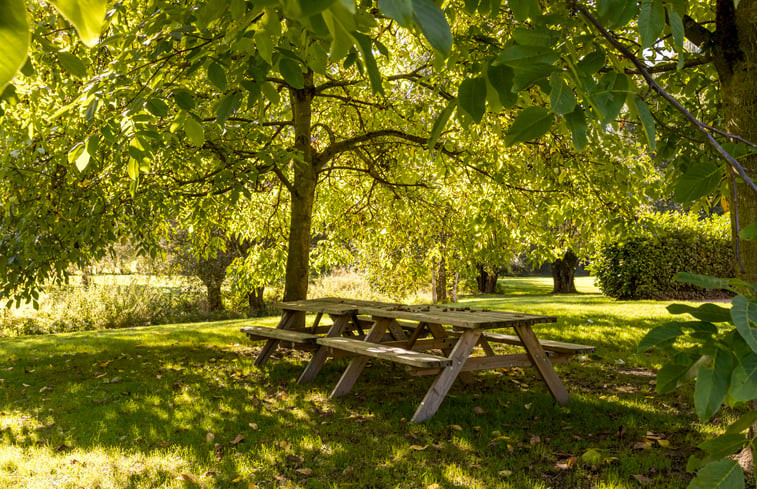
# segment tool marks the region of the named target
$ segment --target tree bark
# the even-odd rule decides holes
[[[496,271],[490,273],[484,265],[479,265],[479,274],[477,278],[478,291],[482,293],[486,293],[490,294],[496,292],[496,287],[498,275]]]
[[[284,301],[307,299],[309,271],[309,258],[311,239],[312,216],[317,180],[317,174],[311,142],[312,129],[311,125],[314,90],[312,71],[305,75],[305,87],[301,89],[290,89],[290,99],[292,107],[295,139],[295,148],[299,153],[299,158],[294,159],[294,180],[291,189],[291,206],[289,244],[287,258],[284,297]]]
[[[265,309],[264,294],[265,287],[257,287],[252,290],[248,295],[248,299],[249,313],[252,315],[257,315]]]
[[[438,263],[434,262],[434,269],[432,272],[432,299],[433,303],[443,302],[447,302],[447,278],[446,261],[442,256]]]
[[[553,282],[553,293],[576,293],[575,280],[575,271],[579,260],[572,250],[568,250],[562,259],[558,259],[551,263]]]
[[[718,0],[717,7],[715,42],[715,63],[720,79],[720,89],[723,106],[723,119],[725,130],[753,142],[757,142],[757,77],[754,70],[757,65],[757,0],[742,0],[735,10],[732,0]],[[736,269],[741,278],[751,282],[757,280],[757,240],[739,240],[737,231],[757,221],[757,194],[745,185],[729,175],[730,185],[729,208],[736,259]],[[755,174],[752,170],[757,170],[757,154],[740,159],[740,162],[754,179]]]
[[[224,310],[221,293],[221,283],[215,282],[206,282],[208,306],[209,311],[220,311]]]

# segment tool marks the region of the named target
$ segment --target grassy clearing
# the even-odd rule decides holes
[[[591,292],[572,296],[550,296],[548,280],[514,279],[505,281],[507,296],[476,296],[465,298],[466,305],[558,315],[558,323],[540,327],[539,336],[597,345],[596,355],[556,367],[575,401],[566,407],[556,405],[531,369],[478,373],[474,385],[456,384],[435,417],[420,426],[407,423],[431,379],[408,379],[402,368],[386,364],[367,369],[349,397],[329,401],[328,397],[346,363],[331,361],[311,387],[292,383],[307,361],[305,355],[279,355],[261,371],[251,365],[259,344],[249,344],[237,330],[243,324],[275,325],[276,318],[88,332],[0,340],[0,487],[39,488],[152,488],[157,487],[260,488],[419,488],[684,488],[690,478],[683,468],[693,446],[728,420],[716,419],[713,425],[700,425],[694,416],[689,388],[664,396],[655,395],[653,370],[663,361],[657,354],[635,354],[635,345],[648,328],[670,319],[662,302],[616,302],[600,296],[583,280],[578,289]]]

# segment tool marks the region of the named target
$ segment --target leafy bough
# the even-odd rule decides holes
[[[725,289],[736,293],[730,309],[709,302],[698,307],[682,304],[672,304],[667,308],[671,314],[689,314],[694,320],[672,322],[649,331],[637,347],[640,352],[654,347],[671,352],[671,361],[661,368],[657,376],[657,391],[663,394],[695,378],[694,406],[698,417],[703,421],[709,421],[725,405],[732,407],[746,403],[749,410],[728,426],[723,435],[698,444],[703,454],[691,456],[686,470],[699,472],[689,485],[689,489],[742,489],[746,483],[741,465],[729,457],[747,447],[755,454],[755,433],[750,429],[757,421],[757,413],[753,401],[757,400],[757,286],[738,279],[725,279],[679,272],[677,280],[710,289]],[[687,346],[681,349],[681,342]]]

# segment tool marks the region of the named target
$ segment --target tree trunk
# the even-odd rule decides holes
[[[291,207],[289,245],[287,258],[284,297],[284,301],[307,299],[312,216],[317,180],[313,149],[311,145],[311,132],[312,102],[314,94],[312,71],[305,74],[305,89],[289,89],[294,122],[295,148],[300,154],[301,158],[294,158],[294,181],[289,189],[291,193]]]
[[[477,278],[478,291],[482,293],[486,293],[490,294],[496,292],[496,287],[498,275],[496,271],[490,273],[484,265],[479,265],[479,274]]]
[[[432,301],[435,303],[447,301],[447,279],[446,260],[442,257],[438,263],[434,262],[434,269],[432,272]]]
[[[460,278],[459,272],[455,272],[453,276],[452,298],[451,299],[453,303],[457,303],[458,301],[458,296],[459,276]]]
[[[572,250],[568,250],[562,259],[558,259],[551,263],[553,282],[553,293],[576,293],[575,282],[575,271],[579,260]]]
[[[265,309],[265,305],[263,296],[265,288],[263,287],[257,287],[252,290],[248,295],[249,314],[256,316]]]
[[[206,282],[207,294],[208,305],[209,311],[222,311],[224,308],[222,301],[221,292],[221,283],[215,282]]]
[[[757,142],[757,78],[755,74],[757,59],[757,0],[742,0],[735,10],[731,0],[719,0],[717,4],[717,19],[715,64],[719,73],[725,130],[753,142]],[[757,222],[757,193],[745,184],[737,182],[734,189],[732,183],[736,179],[731,179],[729,206],[732,228],[732,236],[737,258],[736,269],[741,278],[751,281],[757,280],[757,241],[738,239],[738,229],[742,229],[752,223]],[[739,159],[751,177],[755,178],[755,173],[749,170],[757,170],[757,154]]]

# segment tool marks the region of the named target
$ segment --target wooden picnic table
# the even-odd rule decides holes
[[[434,415],[456,378],[468,383],[472,371],[521,366],[534,366],[556,400],[562,404],[569,402],[569,395],[554,369],[551,361],[566,361],[574,354],[594,351],[594,347],[545,340],[539,341],[531,327],[536,324],[554,322],[557,318],[550,316],[434,305],[411,306],[402,304],[337,298],[322,298],[281,303],[282,317],[276,329],[252,326],[241,329],[252,339],[267,341],[255,360],[255,365],[262,366],[277,346],[282,343],[313,350],[313,356],[297,382],[301,383],[313,381],[329,356],[348,355],[353,357],[330,396],[343,396],[350,391],[370,359],[378,358],[406,365],[411,375],[434,375],[434,380],[412,418],[412,422],[421,422]],[[490,343],[502,343],[524,347],[525,353],[496,354]],[[305,313],[316,314],[313,324],[303,327]],[[511,328],[516,335],[507,335],[487,330]],[[324,314],[332,319],[330,325],[320,324]],[[477,345],[483,352],[483,356],[472,354]],[[440,350],[442,354],[430,354],[429,350]]]

